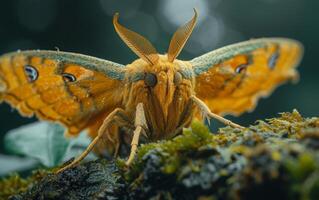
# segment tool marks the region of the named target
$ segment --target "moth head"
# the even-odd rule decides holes
[[[157,52],[153,45],[145,38],[139,34],[133,31],[126,28],[118,23],[119,13],[116,13],[113,18],[113,23],[116,31],[120,37],[127,45],[132,51],[151,66],[152,66],[158,63],[159,57]],[[192,32],[195,26],[197,18],[197,12],[194,8],[194,15],[192,19],[184,25],[179,28],[174,34],[170,42],[167,55],[167,60],[172,63],[175,59],[180,53],[186,43]]]
[[[185,64],[183,61],[177,60],[173,63],[168,61],[166,55],[159,55],[159,59],[157,63],[151,67],[144,60],[140,59],[136,60],[132,63],[126,66],[130,73],[127,73],[128,80],[131,84],[130,88],[135,94],[139,94],[138,99],[145,98],[145,100],[138,100],[147,104],[151,102],[163,111],[164,117],[167,117],[169,110],[169,106],[177,100],[181,103],[185,104],[184,100],[187,100],[190,94],[193,89],[193,79],[185,75],[183,69],[185,68]]]

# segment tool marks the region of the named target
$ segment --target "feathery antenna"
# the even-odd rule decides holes
[[[113,18],[113,23],[116,31],[121,38],[127,45],[130,49],[142,59],[147,62],[151,65],[153,65],[158,61],[159,57],[156,50],[150,42],[145,38],[139,34],[126,28],[118,23],[119,13],[116,13]]]
[[[195,26],[197,18],[197,12],[195,8],[194,9],[194,15],[192,19],[184,25],[179,28],[178,29],[174,34],[171,40],[168,51],[168,60],[171,62],[175,61],[174,60],[180,53],[186,43],[192,32]]]

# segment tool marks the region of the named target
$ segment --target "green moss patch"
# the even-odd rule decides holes
[[[22,181],[21,188],[28,188],[22,190],[17,186],[11,186],[17,190],[11,192],[13,199],[32,199],[40,196],[44,199],[149,199],[319,199],[319,118],[303,118],[296,110],[291,113],[282,113],[279,117],[257,122],[243,130],[226,127],[221,129],[216,133],[210,133],[207,127],[198,121],[194,121],[190,128],[184,129],[183,134],[171,140],[162,141],[141,145],[136,159],[130,168],[125,167],[124,160],[108,161],[102,159],[92,162],[84,163],[74,168],[57,175],[52,174],[45,176],[41,181],[34,183]],[[12,177],[1,181],[0,186],[9,188]]]

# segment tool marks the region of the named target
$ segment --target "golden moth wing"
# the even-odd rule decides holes
[[[92,57],[79,54],[55,51],[23,51],[19,52],[6,54],[0,57],[0,99],[8,103],[19,111],[22,116],[30,116],[35,115],[41,119],[60,122],[68,128],[68,134],[75,135],[94,122],[94,118],[107,110],[114,108],[121,102],[122,94],[120,89],[123,83],[125,66],[108,61]]]
[[[256,39],[224,47],[201,56],[190,61],[193,68],[196,79],[195,91],[197,96],[203,100],[210,108],[214,112],[221,115],[228,114],[238,115],[246,111],[250,111],[254,109],[259,98],[267,96],[279,85],[289,80],[294,80],[299,77],[296,68],[303,56],[303,46],[298,42],[294,40],[281,38],[267,38],[263,39]]]

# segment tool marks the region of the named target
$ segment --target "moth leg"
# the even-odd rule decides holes
[[[118,127],[126,128],[127,131],[131,131],[135,129],[134,121],[130,118],[128,117],[126,113],[119,113],[118,115],[114,117],[114,121],[115,121]],[[119,156],[121,147],[123,141],[121,140],[124,138],[121,138],[120,141],[115,144],[115,150],[113,154],[114,159],[115,158]],[[124,133],[120,131],[119,134],[123,134]]]
[[[69,164],[58,170],[56,173],[59,173],[65,170],[73,167],[76,165],[86,157],[92,150],[96,144],[102,137],[108,127],[110,123],[114,118],[117,115],[124,112],[124,110],[120,108],[117,108],[111,112],[104,120],[98,131],[98,134],[94,139],[84,151],[81,155]]]
[[[137,150],[137,146],[138,146],[140,134],[147,129],[146,118],[145,119],[143,104],[141,103],[139,103],[136,108],[135,121],[135,127],[136,127],[134,131],[132,140],[131,145],[131,149],[129,157],[127,161],[126,160],[126,165],[129,166],[131,164],[135,157]]]
[[[245,127],[239,125],[216,114],[212,113],[208,107],[203,101],[196,97],[197,96],[192,95],[190,98],[192,99],[199,108],[201,111],[204,117],[205,118],[206,118],[210,117],[215,119],[221,122],[234,128],[237,128],[244,129]]]
[[[181,133],[184,127],[188,127],[190,125],[191,121],[192,120],[194,103],[193,100],[189,100],[186,105],[185,108],[182,113],[180,119],[179,124],[176,129],[175,132],[174,137]]]
[[[119,141],[116,145],[115,152],[114,153],[114,157],[118,157],[121,144],[120,143]]]

